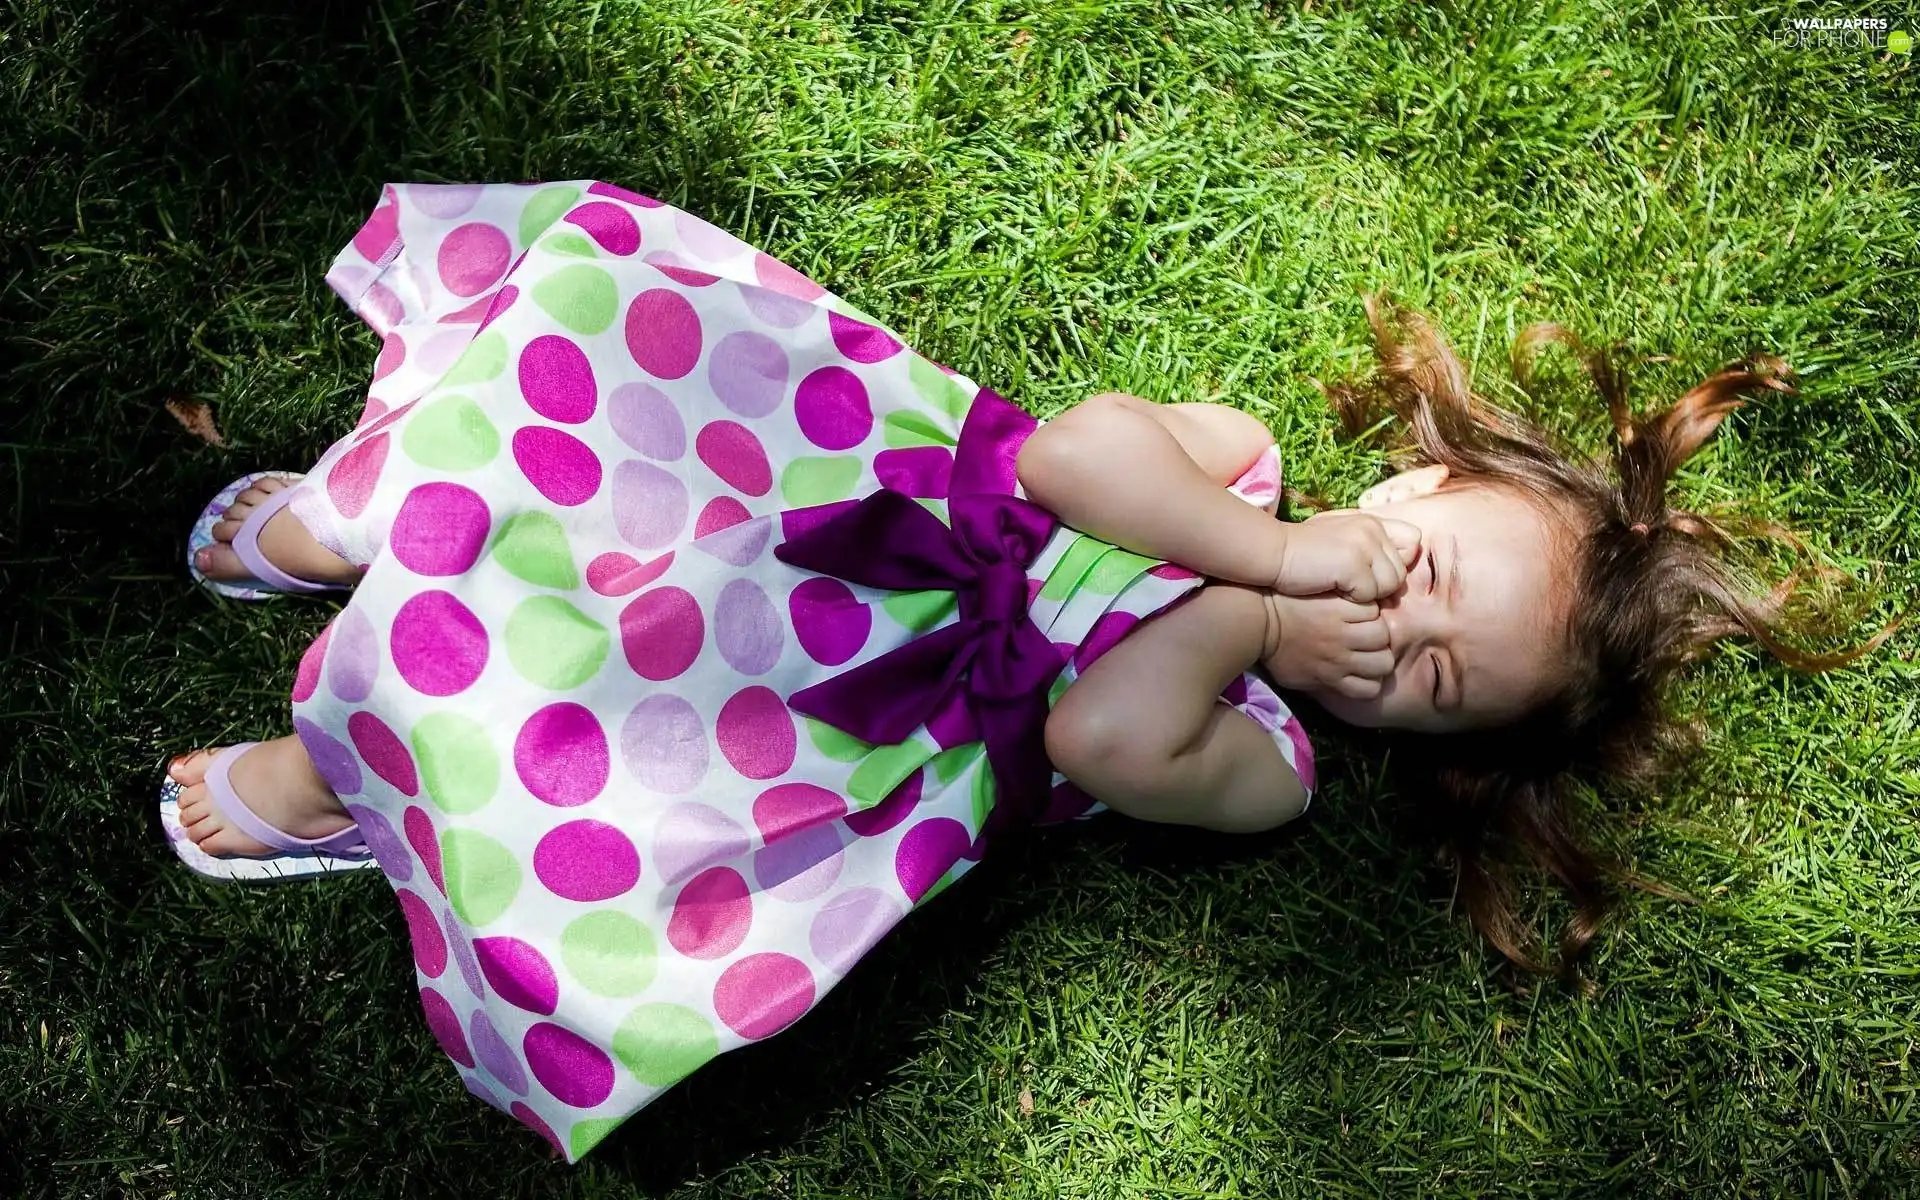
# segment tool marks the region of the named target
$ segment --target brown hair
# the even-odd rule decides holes
[[[1445,463],[1450,485],[1506,488],[1559,518],[1561,565],[1573,597],[1565,632],[1566,671],[1553,692],[1516,723],[1495,729],[1443,735],[1387,734],[1394,762],[1425,785],[1417,810],[1455,869],[1458,897],[1473,923],[1508,959],[1533,972],[1552,970],[1590,990],[1577,965],[1617,901],[1616,881],[1673,894],[1606,862],[1587,844],[1571,790],[1577,778],[1607,777],[1641,789],[1653,783],[1699,735],[1665,713],[1664,684],[1719,638],[1742,633],[1794,668],[1818,672],[1851,662],[1879,646],[1901,623],[1897,617],[1858,649],[1819,655],[1784,644],[1782,634],[1831,621],[1831,614],[1804,602],[1805,566],[1769,590],[1750,588],[1733,561],[1740,537],[1759,536],[1807,548],[1790,530],[1772,522],[1716,512],[1716,519],[1668,506],[1669,480],[1749,392],[1792,392],[1787,365],[1770,355],[1753,355],[1706,378],[1662,412],[1636,420],[1629,411],[1625,373],[1608,350],[1592,350],[1558,324],[1539,323],[1522,330],[1512,350],[1514,378],[1531,397],[1535,356],[1556,342],[1576,355],[1606,403],[1614,431],[1610,448],[1597,456],[1581,455],[1548,430],[1473,393],[1461,360],[1421,313],[1394,308],[1379,294],[1363,296],[1379,366],[1365,382],[1321,386],[1352,437],[1395,415],[1400,419],[1389,458],[1406,467]],[[1508,864],[1514,858],[1541,869],[1566,889],[1574,907],[1551,967],[1533,953],[1534,929],[1516,914]],[[1815,564],[1812,572],[1829,584],[1844,573]]]

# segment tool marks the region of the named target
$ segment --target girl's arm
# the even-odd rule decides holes
[[[1306,791],[1278,747],[1254,720],[1217,700],[1222,689],[1251,664],[1273,653],[1280,643],[1276,612],[1261,589],[1214,583],[1135,629],[1097,660],[1066,690],[1050,713],[1045,728],[1046,749],[1056,768],[1089,794],[1118,811],[1142,820],[1197,825],[1230,833],[1269,829],[1298,815],[1306,803]]]

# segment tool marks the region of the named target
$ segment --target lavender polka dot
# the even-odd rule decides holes
[[[476,1010],[471,1018],[469,1029],[471,1045],[479,1064],[496,1082],[517,1096],[524,1096],[528,1089],[527,1075],[518,1058],[494,1025],[484,1010]]]
[[[473,951],[455,913],[449,908],[444,915],[444,927],[452,957],[458,968],[462,980],[475,998],[482,998],[485,994],[484,983]]]
[[[837,825],[820,825],[799,831],[756,852],[753,861],[755,880],[762,890],[783,901],[798,902],[813,899],[827,891],[838,878],[843,863],[843,845]]]
[[[421,1004],[429,1030],[445,1053],[462,1066],[470,1068],[474,1066],[474,1060],[469,1050],[457,1015],[449,1002],[437,990],[423,986],[420,990]]]
[[[610,756],[604,732],[592,710],[571,701],[549,704],[532,714],[521,727],[515,741],[514,758],[517,775],[530,793],[543,802],[559,807],[578,806],[591,800],[602,791],[610,774]]]
[[[590,1108],[604,1101],[613,1090],[614,1074],[612,1062],[608,1055],[590,1042],[560,1025],[542,1021],[529,1029],[522,1042],[524,1057],[535,1079],[555,1098],[572,1107]]]
[[[832,339],[837,349],[849,359],[862,363],[873,363],[885,360],[902,350],[902,343],[876,326],[829,311],[829,325]]]
[[[552,967],[538,949],[526,941],[511,937],[500,936],[477,939],[473,948],[486,982],[500,998],[515,1006],[540,1015],[551,1015],[558,1004],[558,979]]]
[[[768,288],[742,284],[739,291],[750,312],[763,323],[784,330],[794,329],[803,324],[817,311],[817,306],[809,301]]]
[[[776,951],[748,955],[728,967],[716,982],[712,999],[716,1015],[740,1036],[751,1039],[763,1039],[781,1031],[812,1008],[816,993],[812,972],[796,958]]]
[[[431,482],[415,487],[405,498],[388,535],[388,547],[402,564],[416,574],[433,577],[457,576],[470,568],[485,547],[492,517],[484,500],[473,490],[455,483]]]
[[[677,407],[658,389],[646,383],[632,382],[617,387],[608,398],[608,419],[618,437],[637,452],[655,460],[671,462],[680,460],[686,452],[687,438],[684,421]]]
[[[826,366],[812,371],[799,383],[795,398],[795,414],[802,432],[812,444],[828,450],[845,450],[858,445],[871,433],[873,418],[867,389],[858,376],[844,367]]]
[[[406,190],[408,200],[424,215],[442,220],[461,216],[475,206],[481,194],[482,185],[410,184]]]
[[[769,687],[752,686],[735,693],[722,707],[716,722],[715,737],[723,755],[736,771],[750,779],[768,779],[782,774],[792,766],[797,748],[793,720],[780,696]]]
[[[621,735],[622,758],[629,771],[646,789],[671,795],[689,793],[704,779],[709,765],[708,738],[699,714],[687,700],[671,694],[657,692],[637,704],[623,725]]]
[[[390,651],[399,674],[413,689],[429,696],[451,696],[472,685],[484,669],[488,655],[488,636],[482,624],[460,600],[446,591],[427,591],[409,598],[395,615],[390,630]]]
[[[589,419],[597,408],[597,387],[593,370],[584,351],[572,339],[548,333],[532,339],[523,350],[518,361],[517,374],[520,390],[528,405],[543,418],[566,424],[579,424]]]
[[[600,489],[602,469],[599,458],[587,444],[565,432],[545,426],[527,426],[516,431],[512,440],[513,456],[523,475],[542,495],[555,504],[569,507],[584,503]]]
[[[872,612],[868,606],[859,602],[850,588],[840,580],[825,576],[817,576],[803,581],[790,593],[788,607],[796,638],[808,656],[821,665],[836,666],[849,661],[864,645],[872,628]]]
[[[623,651],[631,669],[644,678],[661,682],[681,676],[697,658],[705,637],[704,621],[698,601],[687,590],[666,585],[642,593],[620,613],[619,624]]]
[[[772,669],[778,661],[784,645],[784,635],[779,614],[765,592],[753,581],[744,578],[732,580],[722,588],[715,605],[715,641],[723,659],[740,674],[761,675]]]
[[[546,833],[536,845],[533,858],[536,877],[551,892],[565,899],[582,902],[603,901],[626,893],[637,883],[641,869],[640,858],[630,839],[615,826],[599,821],[582,819],[563,824]]]
[[[809,945],[816,957],[835,973],[844,974],[904,916],[907,910],[897,899],[878,888],[860,887],[839,894],[821,906],[814,916],[809,932]]]
[[[359,608],[350,606],[342,611],[329,628],[333,635],[325,659],[328,686],[333,695],[341,701],[356,704],[365,700],[372,690],[377,675],[380,658],[379,648],[372,622]]]
[[[347,813],[356,823],[362,837],[384,873],[395,883],[408,883],[414,875],[413,857],[389,820],[380,812],[364,805],[350,803],[345,805]]]
[[[718,530],[695,541],[693,545],[707,555],[737,567],[745,567],[757,559],[769,543],[772,527],[772,516],[763,516]]]
[[[741,330],[728,333],[716,343],[709,360],[708,379],[714,394],[727,408],[744,417],[755,418],[767,416],[778,408],[785,397],[790,371],[788,356],[779,342],[761,333]]]
[[[640,549],[658,549],[668,545],[680,536],[690,514],[691,498],[685,483],[661,467],[639,459],[621,462],[614,470],[612,490],[615,528],[626,542]]]
[[[663,885],[672,886],[713,865],[739,857],[747,851],[749,843],[746,833],[730,817],[709,805],[683,801],[669,809],[658,821],[651,858],[658,871]]]
[[[675,230],[684,246],[694,255],[709,262],[723,262],[751,250],[744,242],[707,221],[683,210],[677,210],[674,217]]]
[[[962,822],[944,817],[924,819],[911,827],[896,849],[895,870],[900,886],[910,900],[919,901],[969,849],[971,839]]]
[[[701,351],[702,333],[700,320],[691,303],[677,291],[669,288],[655,288],[642,292],[633,299],[626,313],[624,331],[629,352],[640,368],[659,379],[679,379],[693,370]]]
[[[418,353],[417,366],[437,378],[445,373],[459,358],[472,341],[472,331],[456,329],[437,333],[426,341]]]
[[[460,297],[477,296],[497,281],[506,271],[511,253],[511,245],[505,233],[495,226],[482,222],[471,222],[457,227],[448,233],[438,249],[436,264],[441,281],[449,291]]]

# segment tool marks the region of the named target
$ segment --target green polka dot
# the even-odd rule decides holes
[[[498,331],[488,330],[477,336],[440,380],[441,387],[488,381],[499,375],[505,367],[507,360],[507,348],[505,340]]]
[[[522,212],[518,228],[520,245],[532,245],[544,231],[569,210],[580,196],[578,188],[563,186],[542,190],[530,199]]]
[[[865,467],[862,458],[851,456],[804,456],[793,459],[782,473],[780,486],[785,503],[790,507],[806,507],[841,500],[850,496]]]
[[[943,411],[956,422],[962,421],[972,402],[964,387],[926,358],[916,354],[909,360],[909,379],[923,400]]]
[[[1063,669],[1060,675],[1055,679],[1048,692],[1048,702],[1049,708],[1057,704],[1059,699],[1068,689],[1076,677],[1072,672]]]
[[[417,463],[436,470],[451,471],[469,470],[484,465],[496,456],[500,447],[499,435],[480,407],[463,395],[446,395],[431,400],[408,417],[402,441],[403,451]]]
[[[984,754],[984,743],[974,742],[952,747],[935,756],[929,764],[942,784],[951,782]]]
[[[567,601],[555,596],[535,596],[520,602],[508,619],[505,631],[509,661],[527,680],[554,691],[567,690],[585,682],[598,671],[606,656],[610,639],[606,630]]]
[[[947,590],[928,590],[892,594],[882,601],[882,608],[897,622],[916,633],[932,628],[948,614],[957,608],[957,593]]]
[[[873,745],[814,718],[803,717],[809,739],[819,752],[831,760],[843,762],[857,762],[873,750]]]
[[[616,1029],[611,1048],[636,1079],[650,1086],[665,1087],[683,1078],[719,1053],[712,1023],[702,1014],[678,1004],[655,1003],[637,1006]]]
[[[956,446],[956,436],[948,431],[931,416],[917,409],[901,409],[887,414],[883,421],[883,439],[890,448],[904,448],[932,446]]]
[[[1049,573],[1038,596],[1050,600],[1064,600],[1070,597],[1088,572],[1108,548],[1107,544],[1082,534],[1073,541]]]
[[[996,783],[989,765],[983,762],[974,777],[972,791],[973,828],[977,831],[983,826],[988,815],[994,806],[996,795]]]
[[[491,552],[503,568],[520,579],[539,586],[563,590],[575,589],[580,582],[564,529],[557,519],[543,512],[527,511],[515,515],[503,525]]]
[[[585,258],[597,258],[598,254],[593,244],[586,238],[580,234],[568,232],[554,234],[543,239],[541,244],[546,250],[556,253]]]
[[[867,807],[876,805],[904,780],[910,776],[932,757],[933,751],[915,741],[910,740],[896,745],[879,747],[866,756],[848,778],[847,791]]]
[[[613,323],[618,301],[618,289],[611,275],[601,267],[585,264],[575,264],[563,267],[533,285],[531,294],[536,304],[557,321],[573,331],[584,334],[599,334]]]
[[[457,915],[469,925],[483,926],[499,918],[511,904],[521,881],[521,869],[513,852],[496,840],[475,830],[452,828],[442,833],[440,841],[443,876],[449,901]]]
[[[1098,595],[1116,595],[1142,573],[1160,564],[1161,560],[1155,559],[1117,548],[1111,548],[1099,559],[1080,585],[1088,591]]]
[[[575,1122],[569,1134],[569,1144],[571,1157],[577,1160],[599,1143],[624,1121],[624,1117],[612,1118],[589,1118]]]
[[[463,814],[478,810],[492,800],[499,781],[499,761],[486,727],[471,718],[449,712],[437,712],[419,719],[411,733],[411,741],[427,793],[437,807],[448,813]]]
[[[951,520],[948,511],[948,501],[942,498],[928,497],[913,497],[914,501],[941,520],[943,524],[951,526]]]
[[[656,973],[657,944],[651,931],[639,921],[619,910],[605,909],[588,913],[570,922],[560,934],[561,959],[569,973],[586,989],[600,996],[621,997],[636,994],[652,983]]]

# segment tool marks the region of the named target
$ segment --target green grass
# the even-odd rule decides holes
[[[281,731],[289,672],[330,606],[215,604],[181,570],[183,531],[207,495],[242,468],[304,465],[350,424],[375,346],[320,280],[387,180],[613,179],[705,215],[817,277],[936,356],[1044,415],[1096,389],[1239,404],[1274,426],[1295,484],[1346,501],[1377,472],[1378,448],[1339,445],[1311,381],[1370,361],[1357,291],[1383,286],[1433,313],[1501,395],[1504,347],[1522,324],[1548,318],[1652,356],[1637,391],[1651,405],[1749,348],[1777,351],[1803,372],[1802,393],[1741,411],[1683,478],[1688,501],[1739,501],[1805,530],[1823,557],[1882,586],[1881,620],[1919,594],[1919,91],[1913,59],[1768,45],[1775,8],[1657,3],[1221,3],[968,0],[378,4],[8,2],[0,19],[0,427],[5,664],[0,666],[0,1192],[68,1196],[514,1195],[736,1197],[1919,1196],[1920,727],[1912,630],[1852,671],[1800,677],[1739,646],[1714,655],[1678,697],[1712,732],[1700,759],[1655,800],[1620,806],[1606,841],[1636,867],[1700,901],[1636,898],[1595,955],[1600,998],[1516,986],[1459,918],[1373,759],[1317,728],[1327,783],[1309,819],[1266,838],[1172,834],[1112,818],[1010,845],[897,931],[800,1025],[704,1068],[573,1169],[463,1091],[419,1020],[400,917],[378,878],[266,891],[205,887],[173,864],[150,813],[158,766],[178,748]],[[211,401],[231,449],[199,446],[161,408],[175,393]],[[1557,428],[1598,445],[1598,404],[1569,386],[1544,401]]]

